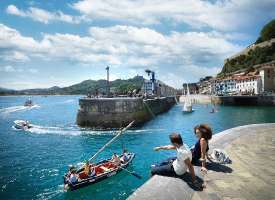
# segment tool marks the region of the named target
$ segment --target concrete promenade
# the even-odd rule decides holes
[[[251,200],[256,199],[275,199],[275,122],[268,124],[256,124],[243,126],[230,129],[214,135],[210,143],[210,153],[215,148],[220,148],[225,150],[232,160],[232,164],[223,165],[215,163],[208,163],[208,173],[204,178],[200,172],[199,167],[195,168],[197,177],[200,182],[206,183],[206,188],[196,187],[192,185],[188,174],[180,178],[173,178],[169,177],[155,176],[148,181],[127,199],[133,200],[148,199],[152,200],[183,199],[192,199],[196,200],[209,199],[247,199]]]

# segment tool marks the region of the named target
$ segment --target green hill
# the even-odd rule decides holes
[[[275,38],[275,19],[271,21],[262,28],[261,33],[259,38],[257,39],[256,44],[266,41],[271,40],[269,39]]]
[[[83,82],[66,87],[61,88],[56,86],[49,88],[40,89],[40,88],[36,89],[16,90],[10,90],[2,88],[1,87],[0,94],[1,95],[75,95],[80,94],[85,95],[89,93],[91,94],[95,94],[97,92],[104,94],[106,91],[106,80],[85,80]],[[129,91],[131,91],[135,89],[139,89],[141,88],[144,81],[144,78],[141,76],[134,76],[136,77],[125,80],[119,79],[110,82],[111,91],[116,93],[119,94],[125,94]]]
[[[226,74],[234,72],[243,69],[248,69],[254,66],[255,65],[275,60],[275,41],[271,42],[271,40],[275,38],[275,20],[272,20],[272,21],[265,25],[262,30],[260,36],[257,40],[254,45],[251,45],[250,50],[248,48],[248,51],[244,50],[244,53],[242,53],[238,56],[227,60],[224,65],[221,72],[217,75],[220,77],[225,76]]]

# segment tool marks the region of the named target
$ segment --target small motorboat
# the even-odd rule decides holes
[[[27,121],[23,120],[15,120],[14,123],[15,123],[14,127],[17,129],[20,129],[25,130],[29,129],[33,127],[34,126]]]
[[[24,105],[25,107],[29,107],[33,106],[33,103],[31,99],[29,97],[29,99],[25,101]]]
[[[69,172],[64,175],[64,188],[71,191],[96,183],[115,175],[122,170],[127,170],[125,169],[133,159],[136,155],[133,153],[127,152],[126,154],[128,158],[126,162],[122,163],[118,166],[114,164],[115,163],[110,160],[112,159],[103,160],[93,165],[95,171],[95,175],[93,176],[87,176],[84,172],[84,167],[81,168],[75,171],[79,178],[77,182],[72,184],[69,180]],[[122,158],[123,154],[118,157]]]

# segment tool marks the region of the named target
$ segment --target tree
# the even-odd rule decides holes
[[[256,44],[262,42],[269,40],[273,38],[275,38],[275,19],[273,19],[273,20],[269,22],[269,23],[265,25],[261,31],[260,37],[257,39]]]

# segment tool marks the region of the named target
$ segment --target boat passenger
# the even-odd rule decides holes
[[[84,167],[84,170],[83,170],[86,176],[90,176],[91,174],[91,167],[89,161],[87,160]]]
[[[95,170],[96,166],[94,164],[90,164],[90,176],[93,176],[91,177],[96,176],[96,168]]]
[[[184,144],[182,140],[181,135],[176,133],[172,133],[169,137],[172,144],[173,145],[162,146],[154,148],[155,151],[164,150],[176,150],[177,152],[177,156],[175,159],[168,162],[164,162],[160,165],[154,166],[152,166],[151,173],[152,176],[158,174],[158,175],[169,176],[180,176],[187,172],[187,168],[191,174],[192,180],[194,184],[196,181],[194,169],[192,164],[191,163],[192,156],[191,152],[188,147]]]
[[[210,160],[211,160],[209,155],[208,154],[209,147],[208,142],[212,137],[212,131],[210,127],[206,124],[201,124],[196,126],[195,125],[194,132],[195,134],[198,139],[198,140],[193,149],[192,150],[192,164],[195,165],[200,165],[201,167],[201,171],[206,173],[207,172],[206,165],[206,158]]]
[[[123,152],[123,154],[120,160],[122,163],[126,163],[129,159],[128,154],[126,149],[124,149]]]
[[[69,177],[74,169],[75,171],[75,167],[73,165],[69,165],[69,170],[68,175]]]
[[[119,157],[118,157],[116,153],[113,153],[113,155],[111,161],[115,166],[120,166],[121,162]]]
[[[69,180],[70,183],[73,184],[78,182],[78,175],[76,173],[76,169],[73,169],[70,175]]]

